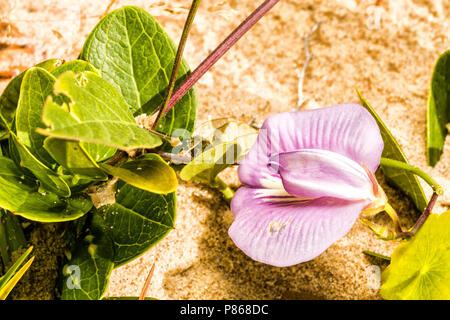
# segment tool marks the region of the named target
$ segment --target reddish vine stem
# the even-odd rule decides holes
[[[278,0],[266,0],[225,39],[190,75],[178,86],[168,102],[165,111],[162,112],[164,116],[187,92],[230,48],[249,30],[271,9],[280,1]],[[154,111],[156,112],[162,108],[161,106]]]
[[[193,0],[191,7],[189,11],[188,16],[184,25],[182,34],[177,51],[168,87],[163,101],[162,107],[159,108],[159,112],[155,121],[152,126],[152,130],[156,131],[157,128],[164,114],[163,110],[165,110],[169,102],[174,88],[182,58],[187,39],[197,11],[200,4],[201,0]]]
[[[424,211],[418,219],[413,227],[410,231],[404,232],[401,233],[397,235],[397,238],[408,238],[414,236],[417,232],[422,226],[424,224],[431,213],[433,208],[436,203],[438,197],[438,193],[434,192],[427,206]]]
[[[419,218],[414,226],[411,231],[411,232],[416,233],[425,222],[431,213],[434,206],[437,201],[438,196],[440,196],[436,193],[433,193],[433,194],[426,208],[422,214]]]

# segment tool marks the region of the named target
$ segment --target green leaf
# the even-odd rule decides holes
[[[198,180],[210,183],[211,185],[215,185],[215,179],[218,174],[226,168],[235,163],[241,153],[241,147],[235,142],[225,142],[211,147],[196,157],[181,170],[180,175],[181,179],[187,181],[194,180]]]
[[[136,160],[125,163],[119,167],[111,166],[107,164],[100,164],[101,168],[111,175],[118,177],[122,180],[138,188],[151,192],[159,194],[167,194],[175,191],[178,184],[177,178],[174,170],[159,156],[155,154],[147,154]]]
[[[100,300],[106,291],[108,284],[109,277],[114,265],[108,257],[113,253],[109,251],[111,247],[108,239],[104,238],[100,239],[89,236],[82,240],[72,254],[70,261],[64,266],[63,270],[64,280],[63,278],[62,300]]]
[[[22,81],[19,100],[16,113],[15,126],[15,130],[18,138],[25,147],[40,161],[47,166],[54,164],[54,161],[43,147],[42,148],[45,137],[35,131],[38,128],[46,128],[42,121],[43,108],[48,96],[53,96],[53,88],[56,78],[44,69],[37,67],[33,67],[26,71]]]
[[[8,135],[8,142],[7,146],[8,148],[8,152],[4,155],[12,159],[18,167],[21,167],[23,163],[21,163],[20,156],[16,147],[15,148],[15,143],[13,138],[12,136],[14,135]],[[29,175],[30,177],[34,177],[34,176],[29,170],[22,167],[25,174]]]
[[[176,53],[176,46],[156,20],[148,13],[142,9],[128,6],[114,11],[105,16],[92,31],[83,47],[80,58],[88,61],[99,70],[102,77],[112,83],[123,95],[130,109],[135,115],[145,113],[150,114],[163,102],[164,94],[168,85]],[[191,89],[162,120],[158,130],[168,135],[178,128],[193,132],[197,114],[197,96],[195,90]],[[188,66],[184,60],[180,67],[178,77],[179,81],[186,77],[190,71]]]
[[[4,223],[7,212],[6,210],[1,209],[0,212],[0,258],[2,262],[3,265],[8,265],[9,263],[10,255],[8,241],[8,233],[6,229],[5,223]]]
[[[5,300],[9,294],[31,265],[35,257],[30,258],[19,270],[19,268],[21,265],[29,255],[33,249],[31,246],[26,252],[22,254],[19,258],[10,268],[6,274],[2,277],[0,277],[0,300]]]
[[[448,50],[439,57],[437,61],[433,72],[428,100],[427,117],[427,158],[429,165],[434,166],[439,160],[443,152],[446,136],[448,133],[446,126],[450,121],[450,50]]]
[[[444,300],[450,299],[450,210],[440,215],[431,214],[425,223],[414,237],[410,240],[398,246],[395,250],[391,258],[391,263],[382,274],[382,285],[380,293],[384,299],[427,300],[435,299]]]
[[[173,229],[176,212],[176,194],[161,195],[142,190],[125,183],[119,181],[116,194],[116,203],[100,207],[94,215],[91,228],[97,230],[111,239],[114,246],[114,253],[113,261],[117,267],[122,265],[140,256],[167,235],[169,231]]]
[[[90,232],[72,254],[71,260],[67,263],[62,293],[63,299],[100,299],[106,290],[109,276],[112,268],[118,267],[142,255],[163,238],[173,228],[176,214],[176,192],[166,195],[162,195],[149,192],[119,181],[115,195],[115,203],[106,205],[92,211],[92,217],[87,228]],[[67,266],[74,266],[79,267],[80,281],[74,281],[80,284],[80,289],[69,288],[67,284],[71,282],[76,274],[67,272]]]
[[[390,168],[386,166],[381,166],[384,174],[388,181],[406,194],[413,202],[418,210],[422,212],[426,207],[428,202],[420,183],[415,175],[407,171]],[[381,119],[374,110],[362,96],[358,89],[357,90],[361,103],[371,114],[377,122],[384,142],[384,147],[382,157],[404,162],[409,163],[398,143]]]
[[[10,212],[6,212],[4,216],[4,224],[6,233],[7,241],[8,248],[11,253],[21,248],[24,248],[27,244],[23,229],[18,217]]]
[[[11,279],[16,272],[20,266],[26,259],[29,255],[33,249],[32,245],[21,255],[2,277],[0,277],[0,288],[4,287],[7,282]]]
[[[9,294],[14,288],[19,281],[30,267],[34,260],[34,256],[28,260],[17,272],[5,285],[5,286],[0,288],[0,300],[5,300]]]
[[[44,147],[52,157],[54,159],[72,174],[77,175],[81,178],[82,177],[95,180],[106,180],[107,176],[100,168],[80,143],[75,141],[62,140],[51,137],[47,137],[44,142]]]
[[[0,121],[0,137],[5,136],[7,128],[11,128],[12,123],[15,117],[16,109],[18,104],[20,91],[21,86],[23,78],[26,72],[26,70],[11,80],[5,89],[0,97],[0,119],[4,119],[4,121]],[[55,69],[63,63],[63,61],[58,59],[51,59],[38,64],[36,66],[44,69],[50,72]]]
[[[81,176],[79,178],[88,177],[86,178],[97,180],[102,180],[106,178],[106,175],[100,170],[95,162],[80,143],[71,141],[55,139],[55,138],[48,137],[44,142],[44,147],[57,162],[62,165],[73,174]],[[97,70],[87,62],[82,60],[77,60],[62,64],[50,73],[56,78],[67,71],[71,71],[75,74],[86,71],[90,71],[98,74]],[[102,157],[110,157],[108,155]],[[99,157],[101,160],[102,156]]]
[[[83,144],[94,160],[98,162],[106,159],[114,154],[116,148],[127,150],[139,148],[153,148],[159,146],[162,142],[158,136],[138,126],[120,94],[105,80],[91,72],[83,72],[76,76],[70,71],[60,76],[56,81],[55,90],[69,97],[72,101],[68,107],[60,107],[50,99],[46,102],[43,119],[45,124],[50,128],[46,130],[38,129],[38,133],[63,139],[87,142],[90,144]]]
[[[69,107],[65,103],[62,107],[49,98],[46,103],[44,109],[43,122],[44,120],[45,124],[56,129],[63,129],[67,127],[78,126],[80,123],[80,119],[74,113],[69,111]],[[103,161],[113,156],[116,151],[116,148],[95,144],[93,143],[79,142],[84,148],[91,158],[95,161]],[[39,130],[38,128],[38,132],[45,135],[47,134],[47,130]],[[87,134],[93,135],[95,132],[90,132]],[[73,141],[77,140],[75,137]],[[61,138],[65,140],[65,137]]]
[[[41,162],[29,151],[27,147],[22,144],[15,135],[14,133],[10,132],[10,138],[14,144],[14,146],[20,158],[20,163],[22,167],[24,167],[30,171],[37,177],[44,188],[60,196],[67,197],[71,195],[70,189],[65,181],[56,173],[50,169]]]
[[[51,72],[52,75],[56,78],[57,78],[64,73],[68,71],[71,71],[75,74],[86,71],[94,72],[94,73],[98,74],[98,72],[92,65],[85,61],[81,60],[73,60],[75,61],[68,62],[61,65],[52,71]]]
[[[82,216],[91,209],[92,205],[91,201],[82,197],[62,198],[53,193],[49,192],[38,193],[39,186],[32,180],[24,176],[23,172],[17,168],[15,164],[11,159],[4,157],[0,157],[0,207],[31,220],[43,222],[54,222],[74,220]]]

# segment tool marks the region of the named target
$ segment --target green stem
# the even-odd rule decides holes
[[[416,175],[423,179],[426,183],[430,185],[434,192],[427,206],[413,227],[410,231],[403,232],[397,233],[397,238],[406,238],[414,236],[415,234],[421,227],[425,222],[431,213],[434,206],[437,200],[438,196],[443,195],[444,192],[442,188],[434,179],[417,167],[412,166],[404,162],[386,158],[381,158],[380,164],[383,166],[387,166],[392,168],[396,168],[407,171],[411,172]]]
[[[200,4],[201,0],[193,0],[187,19],[185,23],[182,35],[179,44],[176,55],[168,88],[166,92],[163,105],[160,109],[156,119],[152,126],[152,130],[156,131],[159,124],[162,118],[170,100],[174,88],[182,58],[184,50],[188,37],[189,33],[195,17],[197,10]]]
[[[423,179],[426,183],[430,185],[434,192],[439,195],[443,195],[443,190],[441,186],[431,177],[419,168],[417,167],[412,166],[404,162],[386,158],[381,158],[380,164],[383,166],[391,167],[392,168],[396,168],[407,171],[411,172]]]
[[[221,179],[217,176],[216,176],[214,185],[213,186],[220,191],[223,195],[225,201],[229,204],[230,204],[232,199],[234,195],[234,191]]]

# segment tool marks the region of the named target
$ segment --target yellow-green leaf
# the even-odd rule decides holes
[[[81,60],[75,60],[63,64],[58,67],[52,71],[51,72],[52,75],[56,78],[57,78],[62,74],[68,71],[72,71],[75,74],[86,71],[90,71],[98,74],[98,72],[92,65],[85,61]]]
[[[82,141],[87,151],[97,162],[102,161],[114,154],[115,148],[126,150],[141,148],[153,148],[159,146],[162,142],[158,136],[138,126],[135,121],[123,98],[112,85],[94,73],[90,72],[83,72],[76,75],[69,70],[58,78],[55,85],[56,92],[63,94],[71,99],[70,106],[60,107],[50,99],[46,103],[43,117],[44,123],[50,128],[45,130],[37,130],[41,134],[68,140]]]
[[[235,163],[241,153],[241,147],[235,142],[230,143],[226,142],[211,147],[196,157],[181,170],[180,175],[181,179],[186,180],[184,181],[197,180],[207,182],[213,185],[215,184],[215,179],[218,174],[226,168]]]
[[[73,141],[63,140],[51,137],[47,137],[44,141],[44,147],[52,157],[54,159],[61,165],[71,173],[80,177],[96,180],[106,180],[107,176],[79,142]]]
[[[26,71],[24,71],[11,80],[3,92],[0,97],[0,119],[4,119],[0,123],[0,138],[7,136],[7,129],[11,128],[11,126],[15,117],[17,105],[18,103],[22,81]],[[51,59],[40,63],[35,66],[39,67],[51,72],[63,63],[63,61],[58,59]]]
[[[178,183],[176,175],[173,169],[159,156],[155,154],[147,154],[139,159],[127,162],[119,167],[111,166],[107,164],[100,164],[100,167],[106,172],[111,175],[118,177],[129,184],[141,189],[154,193],[161,194],[167,194],[175,191],[177,187]]]
[[[10,268],[4,276],[0,278],[0,300],[5,300],[9,294],[31,265],[35,257],[32,257],[19,269],[21,265],[29,255],[33,249],[33,247],[29,247],[26,252],[22,254],[19,258]]]
[[[391,258],[391,263],[382,274],[382,285],[380,293],[384,299],[421,300],[446,300],[450,299],[450,210],[440,215],[431,214],[425,223],[414,237],[396,248]]]
[[[45,103],[48,96],[53,96],[53,88],[56,78],[47,71],[38,67],[34,67],[27,70],[23,78],[20,93],[16,114],[15,125],[15,131],[18,138],[23,145],[41,162],[47,166],[54,164],[54,161],[43,147],[42,148],[45,137],[36,132],[36,128],[46,128],[42,121],[42,115]]]
[[[15,135],[15,134],[11,132],[10,135],[12,141],[19,156],[21,166],[24,167],[33,173],[38,179],[42,185],[45,189],[63,197],[69,197],[71,193],[70,189],[65,181],[56,173],[50,169],[41,162],[29,151],[27,147],[22,144]]]
[[[92,206],[92,202],[90,200],[80,196],[73,196],[70,198],[62,198],[51,192],[39,192],[39,187],[34,180],[27,177],[19,170],[11,159],[0,156],[0,192],[0,207],[31,220],[43,222],[56,222],[73,220],[82,216],[90,210]]]

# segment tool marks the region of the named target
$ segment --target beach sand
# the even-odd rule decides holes
[[[308,101],[307,108],[324,107],[345,102],[358,102],[355,86],[359,89],[386,123],[413,165],[418,166],[431,175],[449,192],[439,199],[435,212],[443,212],[450,203],[450,138],[446,142],[444,154],[435,169],[426,165],[426,110],[428,90],[433,66],[438,56],[450,47],[450,1],[376,0],[306,1],[282,0],[197,83],[199,98],[199,124],[210,119],[228,117],[259,123],[272,114],[293,110],[297,103],[297,74],[305,62],[305,45],[303,38],[319,20],[323,22],[308,44],[314,57],[305,76],[303,94]],[[157,263],[147,295],[160,299],[295,299],[313,298],[334,299],[378,299],[378,267],[384,268],[383,262],[368,258],[362,251],[367,249],[389,256],[399,243],[380,240],[358,221],[349,233],[313,261],[287,268],[278,268],[254,262],[236,247],[228,236],[227,231],[233,220],[233,216],[219,193],[204,184],[180,182],[178,190],[178,209],[175,230],[143,256],[112,272],[107,296],[138,296],[152,264]],[[7,20],[13,22],[22,35],[12,30],[13,36],[2,35],[1,39],[19,45],[16,51],[0,50],[0,71],[8,70],[12,65],[24,67],[55,56],[69,60],[76,58],[87,35],[108,5],[109,1],[44,1],[40,2],[0,0],[3,14],[8,10]],[[230,0],[226,1],[202,1],[185,52],[185,58],[193,69],[263,0]],[[185,0],[149,1],[116,1],[111,9],[132,4],[144,8],[156,17],[175,41],[179,39],[190,2]],[[404,195],[382,184],[404,225],[412,225],[418,214]],[[232,168],[223,173],[224,179],[235,187],[239,186],[236,169]],[[427,196],[431,196],[431,189],[423,183]],[[7,80],[0,82],[0,90],[5,87]],[[28,45],[31,49],[20,49],[20,45]]]

